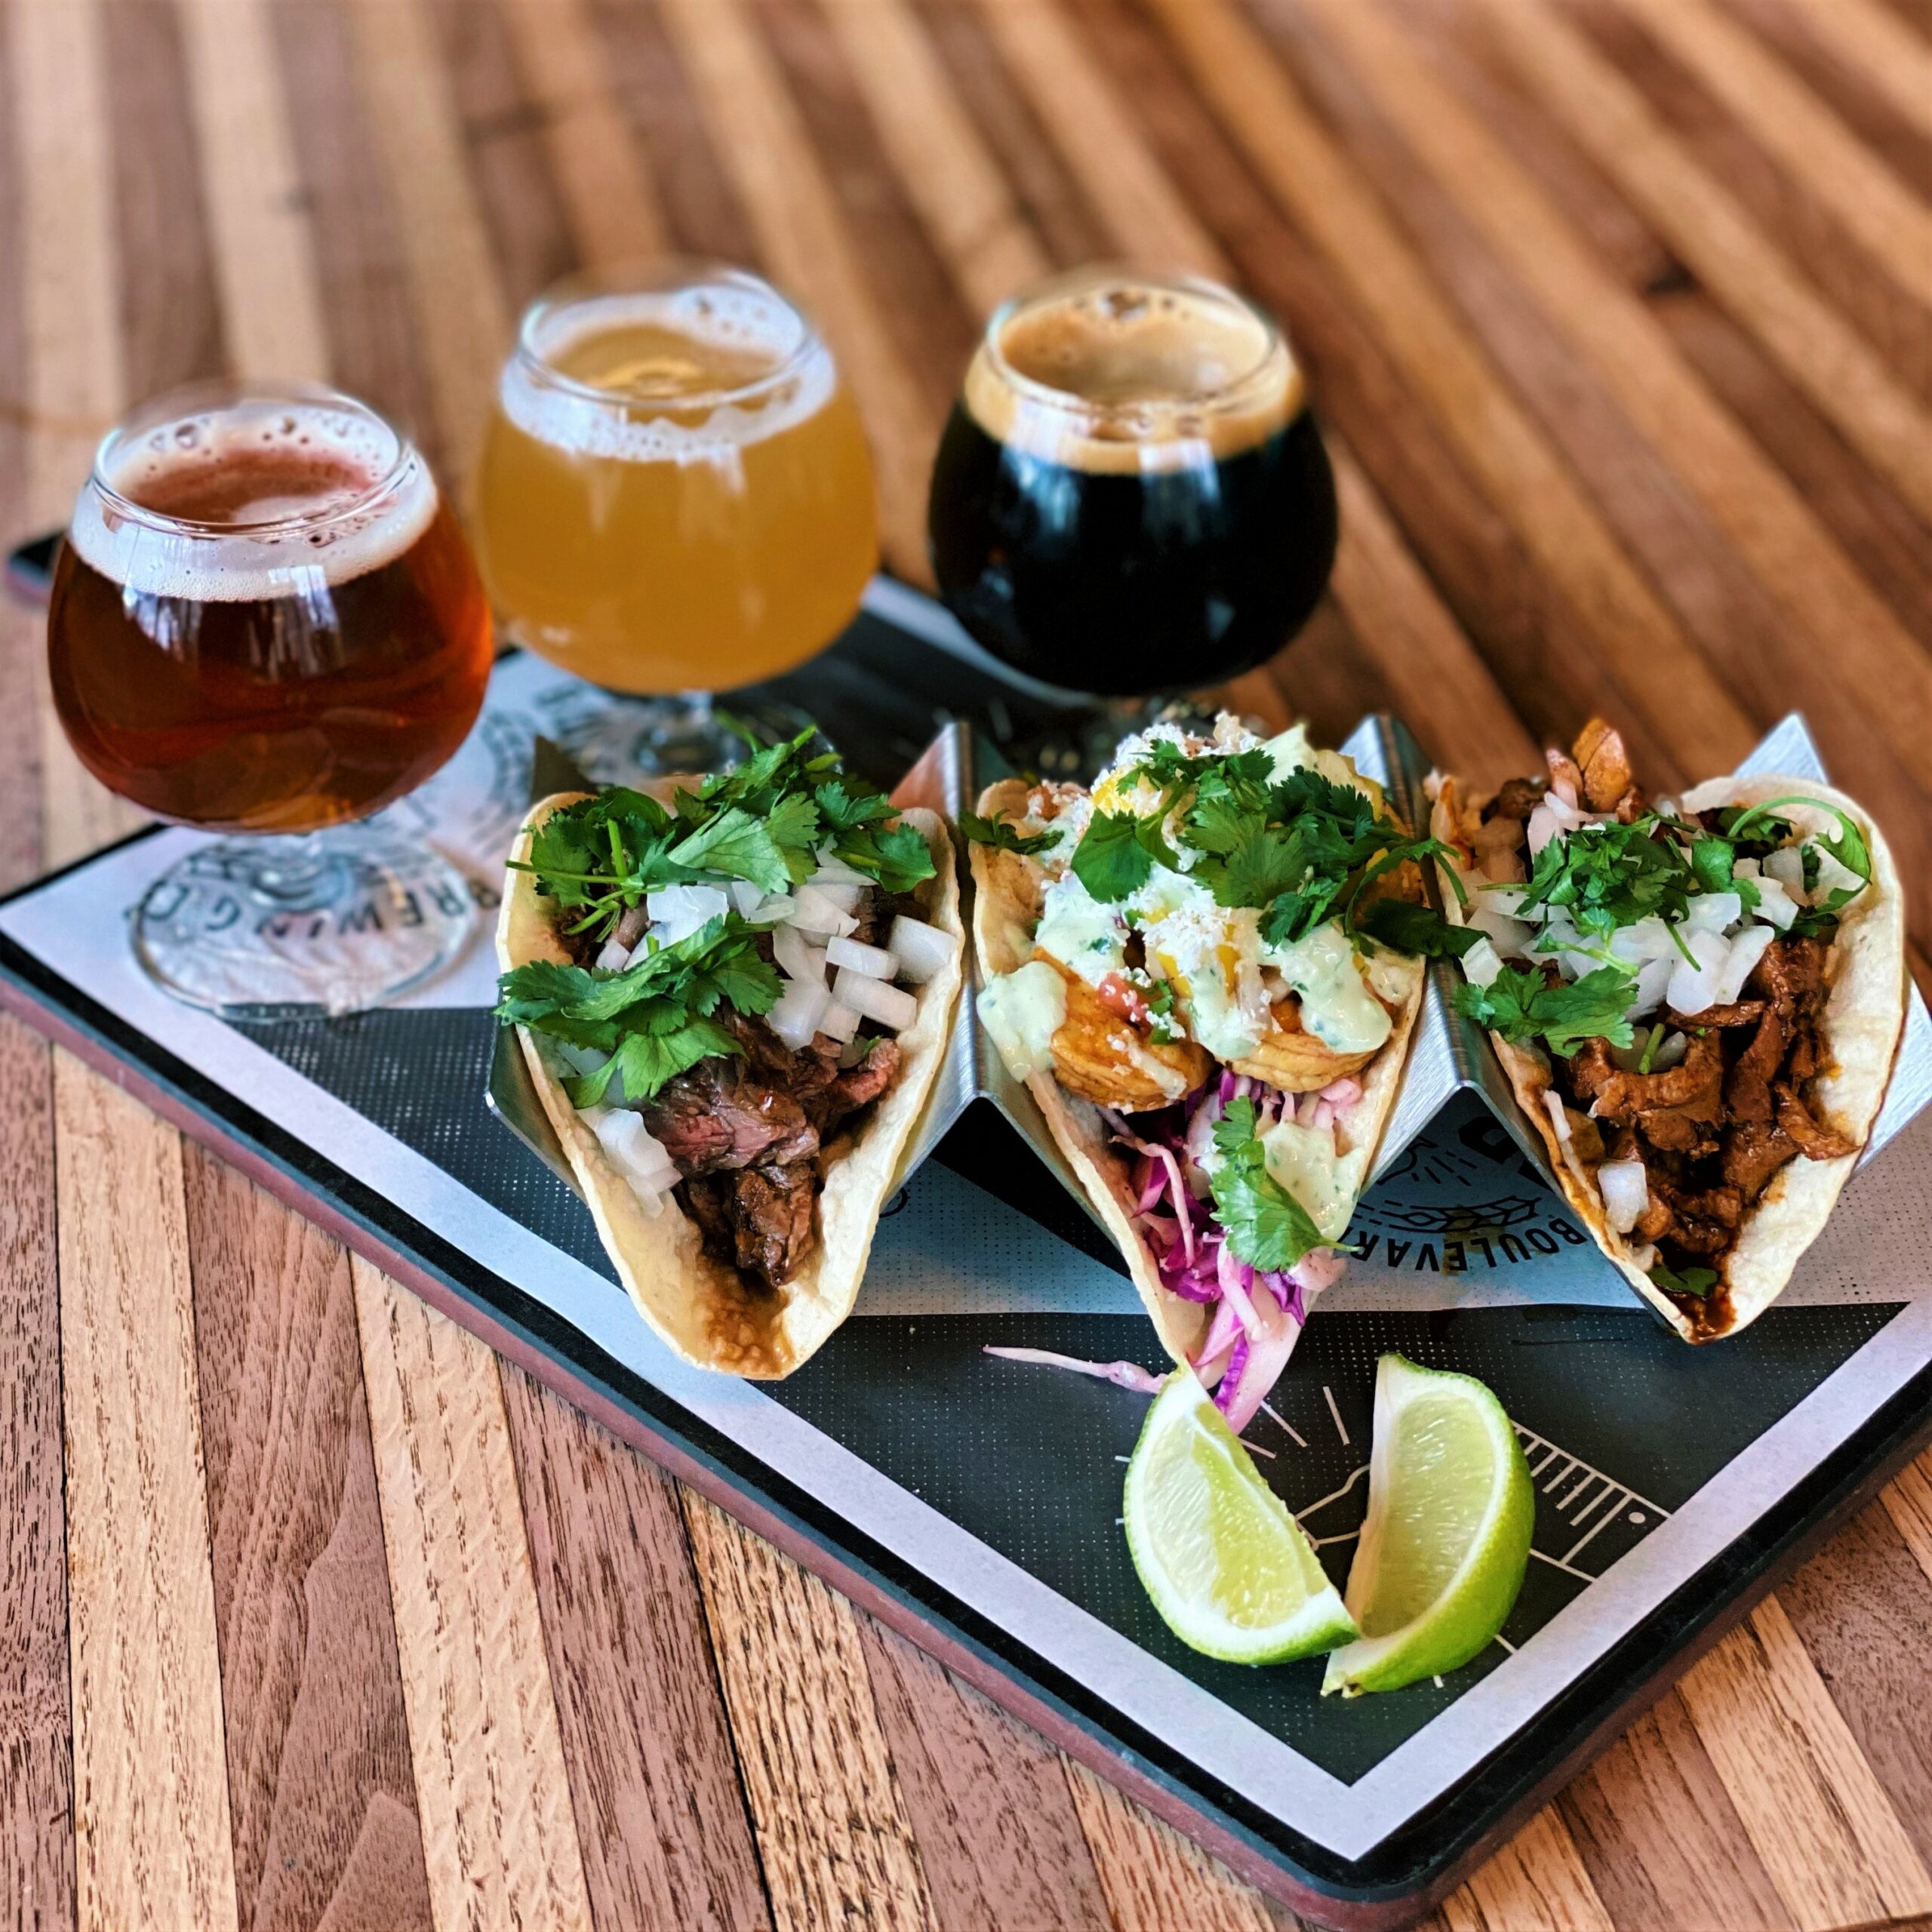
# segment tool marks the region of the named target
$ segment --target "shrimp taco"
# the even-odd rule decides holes
[[[1125,741],[1094,787],[1010,780],[989,788],[961,826],[971,844],[982,1020],[1010,1070],[1027,1084],[1097,1214],[1115,1238],[1168,1352],[1200,1372],[1235,1428],[1245,1426],[1284,1365],[1313,1297],[1340,1272],[1337,1254],[1395,1099],[1423,984],[1423,929],[1442,924],[1424,903],[1420,861],[1431,854],[1346,756],[1312,747],[1300,726],[1264,741],[1224,713],[1207,737],[1163,724]]]
[[[1457,891],[1446,896],[1466,983],[1456,989],[1459,1007],[1484,1027],[1566,1196],[1611,1261],[1687,1340],[1701,1341],[1742,1329],[1775,1299],[1828,1218],[1878,1116],[1906,1017],[1904,915],[1898,872],[1878,829],[1854,800],[1814,780],[1777,776],[1710,780],[1673,801],[1647,798],[1616,731],[1593,719],[1568,754],[1549,751],[1546,774],[1509,781],[1488,799],[1466,798],[1454,777],[1432,778],[1433,828],[1451,856],[1441,861]]]
[[[852,1309],[881,1208],[940,1063],[962,971],[963,940],[952,846],[936,814],[904,810],[813,747],[809,730],[723,775],[549,797],[532,811],[512,855],[498,934],[500,1023],[515,1025],[531,1075],[620,1278],[645,1321],[685,1360],[749,1377],[782,1377],[810,1357]]]

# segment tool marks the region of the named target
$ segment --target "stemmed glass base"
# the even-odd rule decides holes
[[[583,771],[599,783],[634,783],[639,779],[729,771],[743,761],[750,749],[744,737],[727,724],[708,692],[660,697],[611,697],[558,730],[559,740]],[[787,704],[747,696],[741,703],[727,697],[723,708],[731,718],[754,731],[763,743],[792,736],[811,721],[802,712]]]
[[[260,1021],[346,1015],[379,1006],[414,989],[451,962],[471,935],[475,910],[464,876],[425,844],[372,822],[305,835],[230,839],[198,848],[152,882],[130,915],[135,955],[150,977],[174,997],[228,1019]]]

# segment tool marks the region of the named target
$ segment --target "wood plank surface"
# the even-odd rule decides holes
[[[984,315],[1017,284],[1096,256],[1163,260],[1243,282],[1283,318],[1330,432],[1344,524],[1332,592],[1300,641],[1237,693],[1257,715],[1343,729],[1369,704],[1399,708],[1434,755],[1490,781],[1604,709],[1663,781],[1718,767],[1795,703],[1897,837],[1921,946],[1932,926],[1932,16],[1906,0],[0,0],[0,540],[60,521],[99,435],[131,398],[222,371],[332,377],[408,423],[459,498],[518,309],[555,274],[671,249],[756,264],[800,294],[833,342],[873,441],[888,562],[923,575],[924,468]],[[452,1927],[1268,1927],[1292,1917],[464,1335],[66,1059],[0,1021],[0,1901],[26,1925]],[[1932,1914],[1932,1457],[1920,1461],[1431,1916],[1470,1932],[1848,1932]],[[73,760],[48,705],[38,622],[0,608],[0,882],[85,851],[135,822]]]

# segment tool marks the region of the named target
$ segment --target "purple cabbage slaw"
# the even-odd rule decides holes
[[[1246,1097],[1254,1102],[1257,1132],[1278,1122],[1288,1111],[1300,1124],[1318,1128],[1331,1124],[1337,1110],[1360,1097],[1359,1083],[1347,1078],[1296,1100],[1261,1081],[1223,1069],[1218,1078],[1171,1107],[1128,1121],[1109,1109],[1102,1113],[1115,1140],[1134,1152],[1135,1222],[1153,1254],[1164,1287],[1185,1300],[1214,1307],[1214,1315],[1190,1364],[1232,1429],[1238,1435],[1258,1411],[1285,1367],[1314,1298],[1340,1276],[1345,1262],[1331,1248],[1315,1249],[1287,1270],[1259,1270],[1235,1255],[1212,1212],[1211,1200],[1197,1199],[1187,1185],[1192,1157],[1212,1146],[1212,1127],[1233,1100]]]

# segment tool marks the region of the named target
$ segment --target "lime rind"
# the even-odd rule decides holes
[[[1457,1399],[1469,1418],[1478,1419],[1491,1451],[1488,1504],[1453,1574],[1426,1607],[1396,1629],[1349,1642],[1330,1656],[1321,1690],[1349,1697],[1396,1688],[1462,1667],[1494,1639],[1515,1602],[1527,1567],[1535,1515],[1534,1485],[1514,1427],[1493,1392],[1472,1377],[1427,1370],[1392,1353],[1380,1358],[1376,1392],[1368,1512],[1349,1580],[1346,1604],[1363,1629],[1377,1625],[1377,1598],[1400,1589],[1404,1580],[1383,1575],[1385,1534],[1403,1487],[1438,1474],[1404,1469],[1397,1460],[1404,1411],[1416,1402]]]
[[[1358,1635],[1357,1628],[1303,1531],[1267,1484],[1195,1377],[1183,1368],[1171,1377],[1152,1407],[1128,1468],[1122,1514],[1131,1555],[1152,1602],[1175,1635],[1198,1652],[1224,1661],[1249,1664],[1280,1663],[1329,1651]]]

